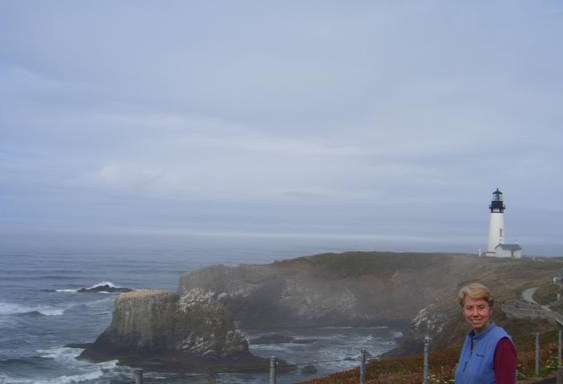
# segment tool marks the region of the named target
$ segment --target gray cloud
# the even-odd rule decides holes
[[[488,198],[496,185],[506,190],[508,231],[523,241],[553,243],[561,209],[561,112],[563,55],[558,37],[562,34],[561,12],[550,3],[458,3],[427,1],[411,4],[379,2],[319,2],[266,4],[262,2],[93,2],[4,2],[0,11],[0,173],[1,227],[8,231],[45,228],[124,231],[133,226],[141,232],[274,233],[361,236],[424,239],[475,249],[485,240]]]

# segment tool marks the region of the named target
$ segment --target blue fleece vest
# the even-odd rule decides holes
[[[460,356],[455,376],[455,384],[495,384],[494,365],[494,356],[497,343],[504,338],[510,338],[504,329],[491,323],[485,331],[476,335],[473,329],[466,337]]]

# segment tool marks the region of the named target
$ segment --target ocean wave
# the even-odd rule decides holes
[[[261,351],[259,350],[268,351],[274,351],[287,352],[291,351],[291,348],[286,344],[261,344],[257,345],[251,345],[250,348],[251,351]],[[302,344],[298,346],[302,347]]]
[[[107,281],[102,281],[104,282],[97,283],[85,289],[94,289],[99,287],[108,286],[112,288],[120,288],[120,287],[111,282]]]
[[[40,357],[45,358],[53,359],[59,361],[65,362],[69,361],[73,362],[79,356],[83,349],[78,348],[62,347],[54,347],[47,349],[41,349],[36,351]]]
[[[364,342],[378,342],[382,340],[382,338],[378,336],[368,335],[368,336],[364,338]]]
[[[55,292],[73,293],[77,293],[78,291],[78,289],[56,289]]]
[[[35,310],[35,311],[20,313],[16,314],[17,316],[24,317],[42,317],[47,316],[39,311]]]
[[[117,360],[95,364],[76,359],[83,350],[79,348],[59,347],[55,347],[44,350],[37,350],[38,356],[25,359],[13,359],[3,362],[20,365],[32,363],[38,359],[45,360],[54,360],[60,365],[66,368],[70,372],[60,376],[50,378],[38,377],[14,377],[0,372],[0,384],[65,384],[87,382],[101,378],[107,373],[113,371],[117,366]]]
[[[25,367],[29,367],[40,366],[42,361],[45,360],[41,357],[35,356],[33,357],[12,358],[6,359],[0,359],[0,372],[3,369],[7,369],[11,367],[16,367],[20,370],[22,366]]]
[[[383,329],[388,329],[388,326],[382,325],[378,325],[380,326],[327,326],[319,327],[319,329],[334,330],[362,330]]]
[[[103,293],[126,292],[133,289],[128,288],[124,288],[113,283],[108,281],[102,281],[91,286],[74,289],[67,288],[61,289],[56,289],[55,292],[66,293],[89,292]]]
[[[101,369],[97,369],[97,370],[90,372],[73,375],[65,375],[53,378],[48,379],[26,378],[17,378],[13,377],[0,373],[0,383],[5,384],[72,384],[94,380],[101,378],[105,374]]]
[[[44,358],[51,359],[63,364],[64,366],[71,367],[69,366],[83,367],[92,365],[92,364],[82,360],[77,359],[80,354],[83,350],[83,348],[74,348],[66,346],[60,346],[47,349],[40,349],[36,351],[39,355],[39,357]],[[98,367],[106,370],[116,368],[118,361],[116,360],[113,360],[105,362],[96,364],[94,365]]]
[[[63,314],[66,308],[55,307],[42,305],[36,306],[28,306],[17,304],[12,303],[0,302],[0,315],[23,315],[21,314],[38,315],[36,314],[47,316],[59,316]]]

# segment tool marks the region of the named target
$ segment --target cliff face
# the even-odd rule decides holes
[[[521,332],[530,324],[507,316],[503,310],[503,303],[518,300],[523,289],[548,283],[556,271],[563,267],[561,260],[547,260],[541,261],[489,258],[459,255],[407,253],[351,252],[340,254],[327,254],[300,258],[258,266],[247,265],[236,267],[216,266],[184,274],[180,279],[179,294],[183,295],[194,289],[199,289],[216,298],[228,308],[242,327],[259,328],[303,326],[377,324],[388,322],[410,323],[404,344],[398,349],[403,353],[418,351],[422,347],[421,337],[428,331],[433,338],[433,346],[439,348],[459,343],[467,330],[455,299],[458,289],[468,281],[481,281],[491,288],[496,298],[495,319],[499,323],[513,329],[515,333]]]
[[[181,297],[176,294],[163,291],[143,290],[122,294],[115,299],[112,324],[83,352],[82,357],[97,360],[119,359],[133,365],[160,365],[164,368],[186,368],[215,361],[241,362],[253,360],[248,350],[248,344],[246,340],[236,328],[225,306],[200,290],[193,290]],[[259,365],[266,363],[259,361]]]
[[[329,254],[300,258],[266,265],[230,267],[216,266],[185,274],[180,279],[179,294],[183,295],[193,289],[200,289],[214,296],[228,307],[242,327],[267,328],[274,326],[308,326],[346,324],[379,324],[383,322],[410,321],[421,309],[446,293],[451,294],[459,281],[469,277],[468,270],[478,263],[476,258],[459,256],[428,254],[369,253],[356,252],[340,254]]]
[[[421,309],[413,319],[402,343],[391,355],[396,355],[420,352],[423,347],[423,338],[427,333],[432,339],[432,348],[443,349],[453,346],[460,346],[469,328],[462,316],[461,309],[455,298],[457,291],[461,286],[470,281],[479,281],[490,288],[494,297],[493,320],[506,329],[517,346],[529,343],[532,333],[550,331],[554,329],[554,319],[559,317],[556,312],[549,311],[536,304],[525,302],[522,298],[522,292],[531,287],[551,286],[552,277],[563,267],[562,259],[542,259],[537,261],[522,259],[474,258],[479,262],[467,270],[468,278],[459,281],[453,289]]]
[[[305,257],[262,265],[242,265],[237,267],[213,266],[182,275],[177,294],[161,291],[138,291],[121,294],[115,302],[112,324],[83,353],[82,357],[97,360],[119,359],[122,363],[169,370],[201,370],[211,366],[217,369],[242,371],[267,369],[268,361],[252,356],[248,350],[248,343],[234,325],[238,322],[241,327],[270,329],[274,328],[333,325],[376,325],[393,322],[411,325],[398,352],[404,354],[421,350],[423,336],[428,332],[433,339],[432,346],[438,349],[460,343],[467,330],[455,299],[458,289],[468,281],[481,281],[492,289],[496,302],[494,313],[496,322],[507,328],[513,336],[526,335],[549,326],[546,320],[534,321],[534,330],[529,320],[517,317],[522,313],[538,314],[517,304],[524,289],[551,284],[551,277],[563,266],[563,261],[557,259],[540,261],[485,258],[459,255],[407,253],[350,252],[341,254],[327,254]]]

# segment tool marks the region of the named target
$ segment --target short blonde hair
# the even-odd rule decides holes
[[[466,296],[470,297],[471,299],[478,300],[485,300],[492,308],[493,304],[493,298],[491,293],[489,289],[484,285],[480,283],[475,282],[466,285],[461,288],[458,293],[457,298],[459,305],[463,307]]]

